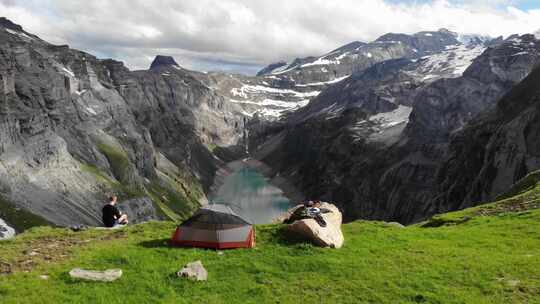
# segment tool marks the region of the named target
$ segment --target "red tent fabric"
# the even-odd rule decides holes
[[[247,221],[232,211],[229,206],[218,204],[213,204],[201,208],[189,219],[178,226],[171,239],[171,244],[179,246],[199,247],[216,249],[239,248],[251,248],[255,246],[255,233],[252,225]]]

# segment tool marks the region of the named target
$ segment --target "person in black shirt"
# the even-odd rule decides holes
[[[117,201],[117,197],[112,195],[109,199],[109,203],[104,206],[102,210],[102,216],[103,224],[107,227],[114,227],[118,225],[124,225],[128,224],[128,219],[126,214],[122,214],[115,205],[116,205]]]

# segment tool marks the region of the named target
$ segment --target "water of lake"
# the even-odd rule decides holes
[[[256,170],[251,168],[241,168],[226,177],[223,183],[215,193],[210,196],[210,202],[215,203],[228,204],[237,213],[252,223],[257,224],[270,223],[274,219],[282,214],[291,207],[291,201],[283,195],[283,191],[269,183],[269,180]]]

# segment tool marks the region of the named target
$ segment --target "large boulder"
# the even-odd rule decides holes
[[[327,209],[331,212],[321,214],[326,223],[326,227],[323,227],[317,223],[314,219],[310,218],[296,220],[287,226],[289,230],[302,236],[317,245],[322,247],[341,248],[344,242],[344,237],[341,229],[342,215],[338,208],[334,205],[329,203],[323,202],[321,205],[321,209]],[[289,217],[293,215],[296,210],[303,207],[303,205],[299,205],[288,211]]]

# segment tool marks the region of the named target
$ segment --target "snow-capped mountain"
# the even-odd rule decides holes
[[[540,40],[533,35],[511,35],[506,39],[478,43],[478,38],[445,46],[442,50],[416,58],[398,58],[377,63],[325,89],[306,106],[288,116],[282,128],[274,126],[251,136],[251,146],[258,158],[273,165],[281,176],[294,181],[308,196],[344,202],[341,207],[353,218],[394,219],[404,222],[414,222],[438,212],[458,209],[497,195],[526,173],[540,168],[533,147],[538,141],[526,141],[537,130],[527,124],[536,125],[534,111],[524,112],[519,120],[503,119],[508,129],[493,141],[470,125],[485,115],[490,116],[501,96],[511,96],[510,101],[500,113],[516,114],[512,103],[526,101],[530,98],[519,89],[512,95],[506,95],[540,64]],[[463,147],[473,146],[481,138],[487,147],[509,140],[509,145],[498,145],[488,155],[472,149],[466,158],[462,156]],[[458,142],[459,148],[446,160],[452,138],[467,128],[471,139],[465,143]],[[487,160],[478,180],[472,181],[478,172],[474,166]],[[471,172],[467,178],[461,178],[462,171],[467,173]],[[439,183],[442,179],[448,184],[441,188]],[[458,188],[453,187],[456,179],[460,179]]]
[[[353,75],[361,73],[375,64],[393,59],[405,58],[411,61],[406,70],[415,81],[427,83],[442,78],[459,77],[471,63],[473,59],[480,55],[492,41],[491,37],[476,35],[463,35],[443,29],[436,31],[424,31],[412,35],[388,33],[369,43],[356,41],[349,43],[321,56],[298,58],[288,63],[284,61],[272,64],[264,68],[254,77],[249,77],[229,74],[211,73],[208,85],[216,89],[229,98],[231,102],[242,105],[247,116],[261,116],[267,119],[277,119],[288,113],[303,107],[328,87],[341,82]]]

